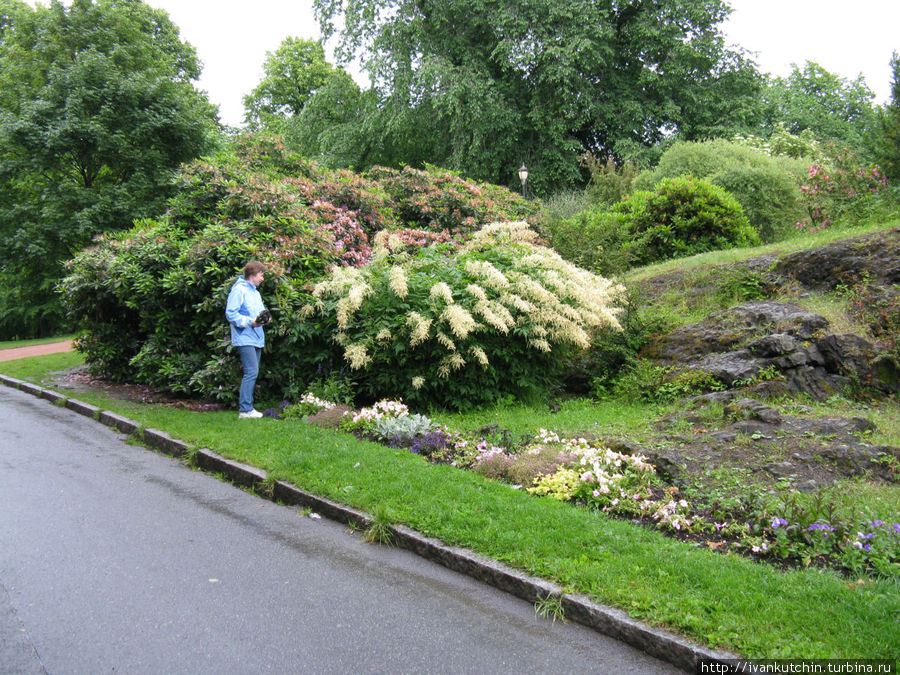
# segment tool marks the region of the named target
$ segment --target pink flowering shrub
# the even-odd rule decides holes
[[[878,166],[862,166],[855,155],[845,149],[840,151],[834,151],[829,161],[818,162],[810,166],[804,181],[800,188],[802,201],[808,214],[808,218],[797,223],[797,228],[809,232],[815,232],[825,229],[839,220],[860,217],[865,210],[866,203],[886,187],[886,177]]]
[[[230,151],[182,167],[164,217],[140,223],[120,236],[101,237],[69,263],[61,288],[74,325],[86,331],[79,344],[90,370],[114,380],[146,384],[180,393],[231,403],[236,399],[240,368],[232,352],[223,313],[226,295],[238,272],[249,259],[260,259],[269,268],[261,292],[276,321],[267,330],[268,347],[259,383],[259,398],[300,396],[319,366],[342,356],[322,322],[298,320],[298,312],[312,301],[311,289],[333,269],[359,269],[373,262],[375,237],[386,229],[385,242],[396,242],[410,250],[455,245],[453,233],[491,220],[538,210],[505,188],[467,182],[446,172],[375,170],[369,176],[326,169],[288,151],[277,137],[259,135],[236,138]],[[415,175],[416,189],[404,194],[396,179]],[[433,217],[420,218],[423,208]],[[460,224],[467,218],[475,219],[464,227]],[[418,210],[408,207],[415,200]]]
[[[503,187],[469,181],[452,172],[434,167],[418,170],[408,167],[398,170],[375,166],[365,175],[383,186],[390,195],[397,208],[396,215],[399,220],[410,226],[432,231],[446,230],[453,235],[466,235],[474,232],[484,223],[506,220],[510,221],[525,220],[535,226],[542,220],[541,205],[529,201]]]

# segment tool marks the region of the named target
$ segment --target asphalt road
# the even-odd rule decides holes
[[[117,433],[94,421],[21,392],[0,386],[0,673],[407,673],[670,673],[675,668],[580,626],[537,618],[529,604],[401,550],[366,543],[343,526],[276,505],[143,448],[126,444]]]

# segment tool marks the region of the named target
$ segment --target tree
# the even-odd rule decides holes
[[[325,54],[321,42],[288,36],[274,53],[269,52],[263,67],[264,77],[254,90],[244,98],[245,120],[252,129],[276,126],[281,119],[299,115],[316,91],[329,81],[335,69],[325,59]]]
[[[59,329],[63,314],[53,286],[62,275],[62,263],[86,245],[96,233],[130,227],[134,219],[159,214],[171,189],[175,169],[208,149],[216,117],[215,108],[190,83],[199,76],[200,66],[193,48],[179,39],[178,30],[164,13],[137,0],[74,0],[68,8],[57,0],[33,9],[16,0],[0,0],[0,92],[0,228],[5,244],[0,254],[0,335],[25,337]]]
[[[244,98],[245,120],[252,130],[262,129],[283,137],[292,149],[331,167],[355,167],[365,163],[366,131],[364,110],[374,105],[373,92],[363,92],[347,72],[327,62],[321,42],[290,37],[285,39],[274,53],[268,53],[264,66],[264,77],[254,90]]]
[[[577,158],[586,151],[603,158],[657,142],[668,134],[684,131],[692,138],[708,132],[713,126],[740,127],[735,111],[758,94],[752,64],[726,49],[717,27],[729,11],[723,0],[663,0],[621,3],[610,0],[449,0],[315,0],[315,8],[326,38],[338,30],[332,23],[343,18],[338,53],[343,60],[362,54],[378,95],[377,105],[366,113],[369,128],[380,133],[366,136],[369,143],[385,147],[387,160],[414,164],[422,161],[443,165],[483,180],[514,185],[516,169],[524,161],[532,171],[529,185],[541,192],[582,181]],[[700,124],[690,122],[703,114]]]
[[[876,158],[889,180],[896,184],[900,182],[900,55],[895,51],[892,56],[891,64],[893,76],[892,83],[892,100],[880,111],[879,121],[876,137]]]
[[[874,95],[861,76],[851,82],[829,72],[817,63],[807,61],[802,70],[794,65],[788,78],[774,78],[764,92],[767,110],[766,126],[773,132],[780,122],[791,133],[798,134],[808,129],[820,140],[830,141],[858,150],[866,150],[866,139],[873,129],[876,122],[876,114],[872,102]]]

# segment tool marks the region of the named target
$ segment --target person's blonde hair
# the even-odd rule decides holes
[[[253,260],[247,263],[243,269],[243,275],[245,279],[248,279],[255,274],[262,272],[264,273],[266,269],[264,264],[258,261]]]

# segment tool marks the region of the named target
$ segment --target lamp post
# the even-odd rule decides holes
[[[523,198],[526,197],[526,184],[529,173],[527,167],[523,164],[518,170],[518,175],[522,184],[522,192]]]

